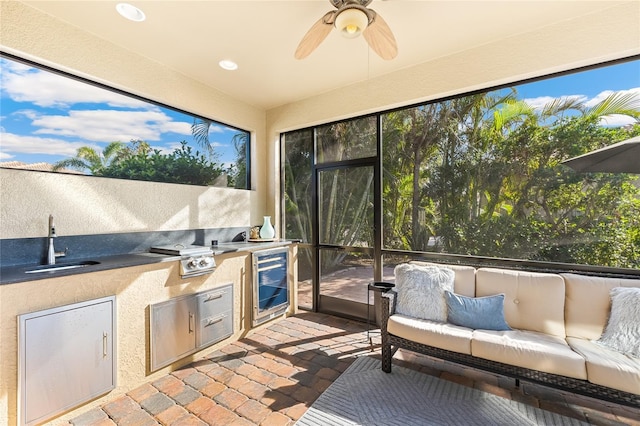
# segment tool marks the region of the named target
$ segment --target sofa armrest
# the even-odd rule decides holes
[[[381,306],[379,311],[380,315],[380,327],[383,334],[387,332],[387,324],[389,317],[395,313],[396,303],[396,297],[397,293],[392,290],[381,294],[380,301]]]

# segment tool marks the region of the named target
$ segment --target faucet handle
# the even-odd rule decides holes
[[[49,233],[48,237],[50,238],[54,238],[57,236],[56,233],[53,215],[50,214],[49,217]]]

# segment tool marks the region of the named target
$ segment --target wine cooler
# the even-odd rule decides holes
[[[289,250],[287,247],[256,251],[252,253],[253,267],[253,303],[252,320],[254,326],[260,324],[284,313],[289,308],[288,254]]]

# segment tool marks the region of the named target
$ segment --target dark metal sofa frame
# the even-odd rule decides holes
[[[463,365],[483,370],[488,372],[514,378],[517,385],[521,381],[529,382],[542,385],[561,390],[623,405],[640,408],[640,395],[634,394],[611,388],[591,383],[585,380],[577,379],[524,368],[475,357],[471,355],[454,352],[415,342],[389,333],[387,329],[388,318],[395,312],[395,291],[389,291],[380,297],[380,309],[376,309],[376,314],[380,321],[382,344],[382,370],[387,373],[391,373],[392,365],[392,358],[396,351],[400,348]]]

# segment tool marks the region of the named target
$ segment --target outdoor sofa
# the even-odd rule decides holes
[[[516,385],[522,380],[634,407],[640,407],[640,280],[596,277],[570,273],[554,274],[504,269],[432,264],[420,262],[411,262],[396,266],[396,287],[381,295],[379,309],[382,344],[382,370],[390,374],[394,352],[401,348],[514,378]],[[453,290],[448,286],[453,271]],[[442,281],[434,285],[433,274]]]

